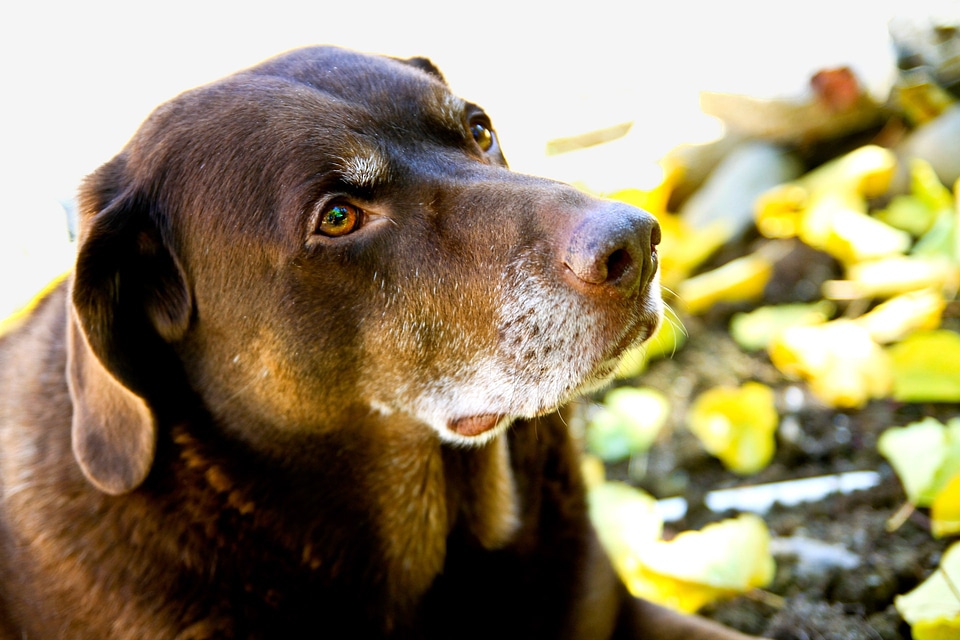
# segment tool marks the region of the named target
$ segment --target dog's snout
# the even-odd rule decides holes
[[[655,218],[647,212],[628,205],[617,203],[608,203],[603,207],[586,215],[575,225],[569,238],[562,261],[579,283],[611,287],[626,296],[644,288],[656,271],[656,247],[660,241],[660,227]]]

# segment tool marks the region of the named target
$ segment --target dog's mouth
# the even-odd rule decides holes
[[[451,420],[448,424],[449,430],[459,435],[467,437],[474,437],[495,429],[506,417],[501,414],[482,414],[484,415],[469,416]]]

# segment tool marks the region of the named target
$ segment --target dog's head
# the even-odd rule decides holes
[[[435,68],[422,58],[404,61],[321,47],[291,52],[216,83],[183,94],[154,112],[120,155],[89,177],[81,192],[82,233],[72,293],[71,390],[74,402],[74,450],[90,480],[115,494],[137,487],[151,467],[157,426],[181,393],[194,394],[224,432],[251,442],[293,447],[303,435],[362,428],[366,419],[402,414],[453,444],[482,444],[503,431],[514,419],[538,416],[607,381],[624,349],[651,336],[661,313],[655,247],[660,233],[653,217],[627,205],[594,199],[566,185],[509,172],[487,114],[452,94]]]

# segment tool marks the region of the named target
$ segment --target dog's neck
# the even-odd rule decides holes
[[[183,425],[174,428],[172,435],[173,466],[207,488],[192,499],[205,503],[197,505],[196,513],[227,512],[234,514],[221,520],[230,526],[205,526],[217,546],[231,546],[231,537],[256,541],[269,534],[283,536],[270,542],[313,572],[320,583],[338,582],[337,566],[355,566],[379,557],[381,565],[368,568],[370,574],[381,576],[384,601],[398,605],[397,618],[418,601],[444,567],[449,536],[465,536],[483,548],[496,549],[509,543],[519,527],[519,503],[511,464],[508,436],[502,436],[483,447],[458,449],[443,445],[427,426],[396,414],[388,417],[375,415],[332,448],[329,441],[316,450],[341,452],[335,459],[316,459],[309,470],[302,469],[302,450],[296,470],[259,468],[257,485],[244,482],[243,465],[271,465],[270,461],[255,460],[245,456],[213,456],[210,451],[219,451]],[[256,563],[255,557],[238,557],[238,563]]]

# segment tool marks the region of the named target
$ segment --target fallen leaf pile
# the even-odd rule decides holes
[[[728,136],[708,150],[686,147],[662,160],[663,182],[649,190],[625,189],[608,195],[654,212],[662,224],[661,277],[671,316],[649,344],[627,355],[619,372],[620,384],[589,417],[584,437],[589,451],[607,463],[641,459],[649,447],[676,423],[684,424],[728,470],[743,477],[761,471],[775,455],[783,389],[800,383],[824,408],[855,412],[878,400],[906,403],[960,403],[960,151],[960,103],[934,82],[920,82],[905,73],[884,105],[866,97],[848,71],[832,70],[814,80],[817,97],[794,108],[791,103],[714,96],[704,104],[727,118]],[[599,481],[595,472],[589,501],[604,544],[633,593],[689,612],[716,598],[765,586],[774,576],[768,531],[760,518],[745,515],[665,540],[654,499],[625,485]],[[664,396],[642,387],[642,373],[651,362],[684,349],[684,319],[706,316],[729,319],[729,333],[744,352],[767,360],[780,373],[782,388],[754,380],[708,389],[695,398],[686,415],[678,419]],[[943,424],[930,418],[886,432],[878,447],[898,473],[911,505],[930,510],[933,536],[960,535],[960,416]],[[960,580],[960,549],[953,547],[928,585],[898,599],[897,606],[918,639],[960,637],[960,589],[944,587]],[[837,275],[819,283],[818,295],[806,299],[767,301],[782,262],[800,243],[834,265]],[[838,155],[814,162],[798,151],[826,138],[837,142]],[[733,256],[723,248],[740,243],[747,251]],[[711,155],[710,170],[699,166]]]

